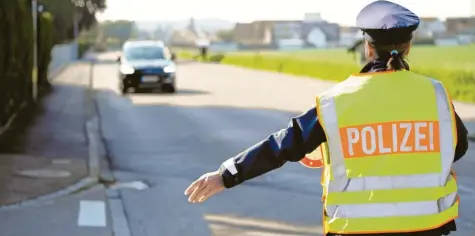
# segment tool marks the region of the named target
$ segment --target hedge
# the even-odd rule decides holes
[[[4,125],[24,104],[31,101],[33,60],[33,25],[31,13],[31,2],[28,0],[17,0],[13,1],[0,1],[0,29],[1,33],[0,48],[0,127]],[[38,64],[38,81],[41,86],[47,86],[47,71],[50,60],[50,53],[52,46],[53,29],[51,15],[44,13],[40,17],[38,28],[42,30],[39,38],[38,55],[39,59]]]
[[[82,58],[87,51],[93,46],[93,43],[89,42],[85,40],[80,40],[78,43],[78,58]]]
[[[49,87],[48,75],[48,71],[49,65],[52,59],[51,56],[51,52],[53,48],[55,39],[54,34],[53,20],[53,16],[49,13],[42,13],[39,19],[39,28],[38,51],[38,70],[39,70],[38,74],[39,78],[38,79],[39,87],[42,88]]]

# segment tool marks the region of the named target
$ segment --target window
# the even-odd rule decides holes
[[[164,48],[156,46],[133,46],[131,47],[126,49],[125,52],[125,56],[126,60],[152,60],[163,59],[167,59],[169,58],[167,53],[170,53],[164,49]]]

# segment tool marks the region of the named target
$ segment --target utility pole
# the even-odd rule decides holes
[[[37,101],[38,93],[38,48],[37,41],[38,37],[37,26],[38,15],[37,0],[32,0],[31,3],[32,12],[33,24],[33,58],[32,79],[32,98],[35,103]]]
[[[79,59],[78,58],[78,48],[79,28],[79,18],[78,13],[76,8],[75,7],[73,14],[73,24],[74,42],[74,50],[75,50],[73,54],[74,56],[73,60]]]

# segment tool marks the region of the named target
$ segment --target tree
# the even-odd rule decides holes
[[[120,44],[122,44],[129,39],[133,38],[138,36],[138,30],[135,25],[136,24],[132,21],[122,20],[119,20],[115,21],[106,21],[102,22],[100,26],[105,38],[112,38],[117,39]]]
[[[98,12],[105,10],[106,6],[106,0],[39,0],[38,3],[44,6],[44,10],[50,12],[54,16],[55,40],[56,43],[61,43],[70,40],[74,38],[74,15],[78,21],[79,30],[88,29],[97,23],[95,15]]]

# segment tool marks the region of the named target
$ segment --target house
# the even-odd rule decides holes
[[[313,47],[320,48],[335,47],[339,45],[340,35],[340,26],[337,24],[324,21],[314,22],[307,22],[302,22],[302,37],[305,41],[308,46]]]
[[[434,35],[434,44],[438,46],[453,46],[458,45],[460,44],[456,33],[445,32],[441,32]]]
[[[207,44],[212,43],[219,40],[216,35],[207,33],[201,30],[194,24],[194,20],[192,18],[189,25],[186,28],[175,30],[171,33],[169,40],[173,46],[201,46],[198,44]]]
[[[267,21],[268,23],[272,25],[272,34],[273,42],[276,43],[280,40],[295,39],[300,39],[302,28],[302,22],[300,21]]]
[[[447,31],[446,26],[443,21],[438,18],[434,17],[424,17],[420,18],[420,23],[418,28],[415,32],[414,38],[417,39],[433,39],[437,33],[438,34],[439,34]]]
[[[304,41],[301,37],[302,31],[302,21],[295,20],[293,21],[269,21],[270,24],[272,24],[272,41],[275,46],[280,49],[300,49],[306,46]]]
[[[463,45],[464,44],[469,44],[475,42],[475,17],[458,17],[456,18],[447,18],[445,22],[445,25],[447,29],[447,33],[453,35],[457,39],[458,43],[459,44]]]
[[[339,44],[340,46],[349,47],[353,45],[359,40],[363,38],[363,36],[362,32],[359,28],[355,27],[346,27],[342,26],[341,28],[340,26],[340,37]]]
[[[448,32],[453,32],[459,34],[474,33],[475,31],[475,17],[458,17],[456,18],[447,18],[445,22],[445,26],[446,26]]]
[[[306,14],[304,20],[272,21],[255,21],[251,23],[237,23],[234,29],[234,40],[240,44],[255,45],[265,45],[282,49],[287,48],[320,47],[318,48],[329,47],[334,47],[339,45],[340,33],[339,25],[337,24],[327,22],[322,19],[319,14]]]
[[[267,45],[272,43],[272,25],[265,21],[257,21],[250,23],[236,23],[234,30],[234,41],[240,44],[251,45]]]

